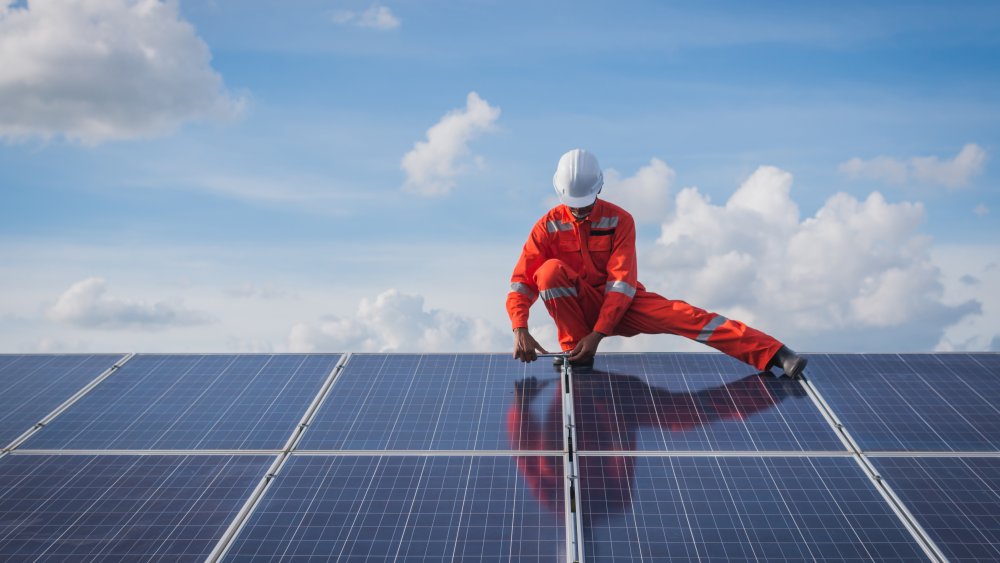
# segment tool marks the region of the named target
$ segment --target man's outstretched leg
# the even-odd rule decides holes
[[[670,300],[652,292],[638,291],[631,306],[616,329],[616,334],[626,336],[663,333],[679,335],[713,347],[762,371],[769,369],[773,365],[780,367],[791,377],[798,377],[807,361],[793,352],[776,339],[741,322],[692,306],[684,301]]]

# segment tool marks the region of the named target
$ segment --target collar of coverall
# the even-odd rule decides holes
[[[579,222],[588,221],[592,222],[604,216],[605,208],[604,202],[599,197],[595,201],[594,207],[588,215],[587,217],[578,220],[573,214],[568,206],[563,205],[563,212],[568,222]]]

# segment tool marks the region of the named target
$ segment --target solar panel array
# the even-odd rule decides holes
[[[611,354],[599,356],[593,369],[566,375],[545,362],[523,365],[505,355],[285,354],[277,355],[0,355],[0,459],[0,560],[246,560],[305,559],[360,560],[568,560],[578,540],[585,560],[917,560],[994,561],[1000,555],[1000,354],[888,355],[812,355],[808,383],[774,378],[720,354]]]

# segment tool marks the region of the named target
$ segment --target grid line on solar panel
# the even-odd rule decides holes
[[[855,460],[843,458],[673,457],[641,457],[581,457],[581,481],[584,515],[584,531],[587,561],[660,560],[832,560],[907,561],[926,560],[927,556]]]
[[[227,553],[225,561],[292,559],[318,555],[335,559],[408,560],[554,560],[564,548],[562,500],[562,460],[558,457],[521,457],[437,456],[411,457],[373,456],[300,456],[292,454]],[[549,469],[551,477],[527,486],[522,476],[523,467],[537,467]]]
[[[1000,451],[1000,364],[993,354],[868,354],[864,355],[811,355],[810,382],[863,451]]]
[[[993,457],[934,457],[870,456],[869,459],[884,480],[943,554],[951,561],[1000,561],[1000,459]]]
[[[0,355],[0,447],[12,445],[16,440],[91,382],[112,367],[122,355]]]
[[[206,556],[250,492],[259,481],[272,457],[258,456],[49,456],[11,455],[0,460],[0,560],[64,560],[85,561],[130,559],[147,561],[166,560],[201,560]]]
[[[339,355],[138,355],[27,441],[25,447],[33,449],[72,449],[173,450],[196,449],[227,450],[274,450],[282,448],[293,434],[304,413],[337,363]]]
[[[547,363],[522,364],[506,355],[466,354],[353,354],[350,361],[340,373],[298,445],[299,450],[340,450],[363,451],[396,450],[500,451],[533,450],[562,451],[561,397],[559,391],[559,374]]]
[[[845,446],[800,382],[759,373],[753,368],[722,354],[604,354],[597,357],[593,370],[574,372],[574,398],[577,424],[578,450],[583,451],[845,451]]]

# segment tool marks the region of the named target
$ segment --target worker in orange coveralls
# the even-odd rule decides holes
[[[576,419],[576,438],[578,451],[628,452],[636,450],[636,434],[641,427],[652,427],[671,432],[691,431],[716,422],[745,420],[793,396],[804,397],[804,389],[797,383],[786,381],[766,383],[761,374],[753,374],[721,386],[690,392],[676,392],[648,385],[638,377],[595,370],[574,375],[574,410],[587,414]],[[531,412],[530,405],[548,383],[530,377],[515,382],[514,400],[507,413],[507,429],[512,448],[520,450],[559,450],[563,448],[563,431],[561,378],[557,378],[556,393],[546,413],[540,419]],[[591,509],[583,512],[590,518],[626,513],[631,502],[636,455],[602,455],[598,456],[579,456],[581,488]],[[536,498],[548,509],[557,513],[562,511],[561,494],[565,477],[560,459],[549,456],[516,456],[518,467]]]
[[[576,148],[561,156],[552,182],[561,202],[535,223],[514,270],[506,304],[514,332],[514,357],[526,362],[536,361],[538,352],[547,353],[530,334],[527,327],[530,307],[540,296],[556,324],[562,351],[569,352],[568,359],[575,366],[591,366],[601,340],[610,335],[628,336],[663,333],[679,335],[709,345],[762,371],[776,365],[791,377],[798,378],[808,361],[777,340],[738,321],[694,307],[683,301],[668,299],[646,290],[638,281],[634,221],[631,215],[620,207],[596,198],[603,186],[603,175],[595,155]]]

